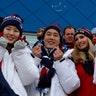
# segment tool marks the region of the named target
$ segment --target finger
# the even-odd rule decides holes
[[[38,43],[38,47],[41,47],[43,45],[40,43]]]
[[[57,49],[59,49],[59,46],[54,47]]]
[[[62,52],[58,47],[55,52],[58,54]]]

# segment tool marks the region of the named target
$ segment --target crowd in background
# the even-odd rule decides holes
[[[34,42],[34,45],[30,47],[30,45],[28,41],[27,40],[26,36],[22,36],[23,32],[23,30],[22,26],[24,21],[20,16],[16,14],[12,14],[12,15],[2,18],[1,16],[0,21],[0,96],[96,96],[96,38],[95,29],[89,30],[88,29],[83,27],[78,29],[73,26],[69,25],[62,29],[58,23],[51,24],[47,26],[45,26],[37,30],[37,37],[38,41]]]

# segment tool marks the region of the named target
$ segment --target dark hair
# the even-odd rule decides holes
[[[75,32],[76,30],[76,28],[75,27],[68,25],[70,26],[66,26],[63,31],[63,36],[65,34],[65,30],[68,29],[72,29],[73,28]]]
[[[0,17],[0,25],[3,21],[3,17]]]

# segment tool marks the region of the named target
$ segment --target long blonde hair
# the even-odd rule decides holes
[[[85,52],[78,49],[76,45],[74,47],[73,55],[73,59],[75,63],[79,62],[84,64],[85,62],[86,61],[87,61]],[[92,41],[88,38],[89,45],[88,43],[89,47],[88,45],[88,52],[89,60],[92,61],[94,60],[93,45]]]

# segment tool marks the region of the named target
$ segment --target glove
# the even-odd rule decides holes
[[[26,44],[25,41],[17,40],[19,41],[16,41],[14,45],[14,49],[16,49],[16,50],[25,48]]]
[[[3,46],[1,47],[6,48],[8,43],[8,40],[3,37],[0,37],[0,46]]]

